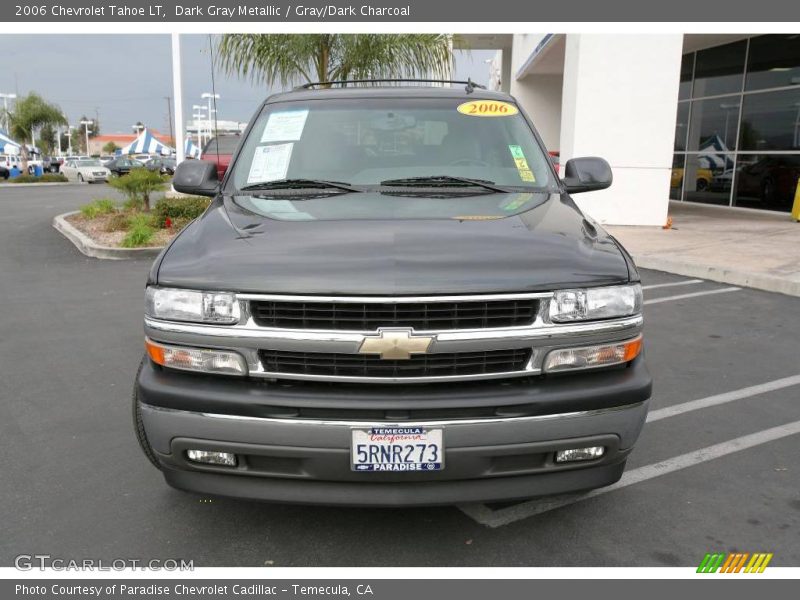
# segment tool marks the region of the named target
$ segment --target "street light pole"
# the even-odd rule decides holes
[[[85,146],[86,154],[89,155],[89,131],[88,127],[94,123],[90,120],[81,120],[80,124],[85,126],[85,141],[86,145]]]
[[[202,123],[200,120],[203,116],[203,112],[207,108],[204,106],[195,104],[192,108],[196,112],[192,115],[194,116],[197,127],[198,133],[198,140],[201,147],[203,146],[204,132]]]
[[[185,158],[184,131],[185,124],[183,114],[182,85],[181,52],[180,41],[180,37],[178,33],[172,33],[172,70],[173,80],[174,114],[175,118],[174,123],[174,138],[176,158],[176,164],[180,164]],[[172,132],[172,118],[170,124]]]
[[[17,99],[17,94],[13,93],[0,93],[0,97],[4,98],[3,99],[4,111],[4,128],[7,132],[9,127],[8,114],[8,99]]]
[[[208,121],[208,137],[210,141],[212,134],[212,102],[220,98],[220,94],[206,92],[201,94],[201,98],[207,99]],[[214,135],[216,135],[216,131],[214,131]]]

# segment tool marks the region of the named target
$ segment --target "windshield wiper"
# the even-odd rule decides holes
[[[496,192],[501,193],[510,193],[508,190],[495,186],[493,181],[453,176],[449,175],[435,175],[428,176],[394,179],[381,181],[379,185],[386,186],[407,186],[411,187],[415,186],[419,187],[454,186],[476,186]]]
[[[239,190],[244,191],[269,190],[292,189],[336,189],[348,192],[361,192],[362,190],[357,189],[344,182],[314,179],[294,178],[296,179],[283,179],[256,183],[244,186]]]

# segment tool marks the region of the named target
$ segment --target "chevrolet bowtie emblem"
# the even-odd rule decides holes
[[[378,336],[365,336],[357,352],[364,354],[380,354],[380,359],[406,360],[410,359],[412,354],[423,354],[427,352],[435,336],[414,336],[410,329],[394,330],[381,329]]]

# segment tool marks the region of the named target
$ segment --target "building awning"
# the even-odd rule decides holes
[[[6,132],[0,129],[0,153],[11,154],[19,154],[20,152],[21,145],[10,138]]]

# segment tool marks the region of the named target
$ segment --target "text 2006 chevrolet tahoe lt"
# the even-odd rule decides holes
[[[147,285],[145,319],[146,353],[134,389],[134,420],[141,447],[173,487],[198,493],[287,502],[363,505],[417,505],[513,499],[599,487],[617,481],[645,420],[652,384],[642,356],[641,288],[636,268],[624,248],[577,208],[569,194],[609,187],[612,175],[607,163],[598,157],[568,160],[564,180],[559,180],[531,123],[511,96],[482,90],[470,83],[451,87],[312,86],[269,97],[254,116],[221,183],[211,162],[187,161],[179,166],[172,185],[180,191],[214,197],[206,213],[188,226],[154,262]]]

